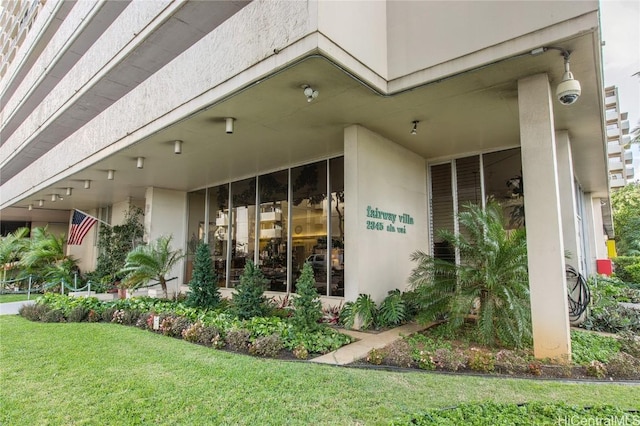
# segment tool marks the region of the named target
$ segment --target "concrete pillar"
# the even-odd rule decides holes
[[[553,99],[547,74],[539,74],[518,80],[518,95],[526,225],[534,352],[535,358],[548,358],[570,361],[571,346],[565,273],[564,249],[558,178],[552,103]]]
[[[185,192],[152,187],[146,189],[145,214],[145,240],[149,242],[154,240],[162,236],[172,235],[172,249],[180,249],[184,252],[186,248],[187,236],[187,197]],[[177,280],[168,283],[168,289],[170,293],[176,290],[179,286],[183,284],[184,276],[184,259],[170,272],[169,277],[177,277]]]

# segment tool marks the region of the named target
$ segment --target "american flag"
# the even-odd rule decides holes
[[[77,210],[74,210],[68,242],[68,245],[81,245],[86,234],[97,221],[96,218],[83,213]]]

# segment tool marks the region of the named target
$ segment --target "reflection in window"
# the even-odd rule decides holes
[[[455,229],[455,223],[452,184],[451,167],[451,163],[447,163],[431,166],[430,170],[431,186],[431,240],[433,243],[433,255],[437,258],[451,261],[455,261],[455,252],[453,248],[439,236],[439,231],[445,229],[453,233]]]
[[[330,219],[331,227],[331,277],[329,291],[331,296],[344,296],[344,225],[345,203],[344,180],[344,157],[340,157],[329,160],[330,177],[331,205],[331,215]]]
[[[508,228],[513,229],[524,227],[524,207],[521,156],[520,148],[516,148],[507,150],[495,152],[483,155],[485,190],[486,196],[494,199],[500,203],[503,207],[505,218],[507,222]]]
[[[258,180],[260,201],[260,228],[259,251],[259,264],[263,273],[268,280],[267,289],[273,291],[287,291],[287,250],[288,184],[288,170],[284,170],[260,176]]]
[[[204,237],[202,233],[203,223],[205,215],[205,210],[206,190],[199,190],[188,194],[188,236],[185,267],[185,282],[189,282],[191,280],[193,268],[193,261],[196,249],[200,241],[202,241]]]
[[[231,244],[230,287],[235,287],[238,283],[247,260],[253,260],[255,247],[255,236],[256,232],[255,225],[255,178],[251,178],[240,181],[231,183],[232,204],[230,233]]]
[[[208,242],[210,249],[212,259],[218,280],[218,286],[225,287],[226,281],[226,268],[228,247],[229,215],[228,203],[229,191],[229,184],[214,187],[209,189],[209,235]]]
[[[304,262],[308,261],[313,268],[317,291],[321,294],[327,294],[327,263],[325,259],[327,251],[327,215],[329,207],[327,200],[327,161],[319,162],[291,169],[292,195],[292,256],[293,260],[292,283],[296,282]]]

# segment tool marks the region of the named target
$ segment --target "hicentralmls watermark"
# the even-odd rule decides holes
[[[567,426],[640,426],[640,416],[636,415],[624,415],[601,417],[593,417],[591,418],[577,415],[560,417],[557,423],[558,425]]]

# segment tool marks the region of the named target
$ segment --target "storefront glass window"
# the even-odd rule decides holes
[[[253,260],[254,258],[256,231],[255,220],[255,199],[256,193],[255,178],[251,178],[240,181],[231,183],[232,204],[231,211],[230,244],[231,244],[230,287],[234,287],[238,284],[245,265],[247,260]]]
[[[308,261],[313,268],[317,291],[322,295],[327,295],[327,216],[329,205],[327,198],[327,162],[323,161],[291,169],[292,199],[292,223],[291,227],[292,241],[292,280],[295,285],[304,262]]]
[[[331,269],[331,276],[329,290],[329,295],[334,296],[344,296],[344,267],[345,263],[344,254],[344,227],[345,203],[344,180],[344,157],[334,158],[329,161],[330,177],[330,189],[331,193],[330,202],[331,218],[330,216],[331,230],[331,257],[330,261]]]
[[[287,255],[288,241],[287,237],[288,223],[288,169],[264,175],[258,177],[260,204],[260,217],[259,264],[263,273],[268,280],[267,289],[273,291],[287,291]]]
[[[225,287],[226,281],[226,268],[228,247],[229,217],[228,199],[229,195],[229,185],[225,184],[209,189],[209,235],[208,242],[212,259],[220,287]]]

